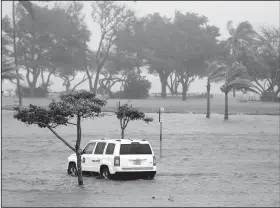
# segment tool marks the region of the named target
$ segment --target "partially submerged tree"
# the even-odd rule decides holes
[[[258,31],[256,39],[249,47],[244,48],[242,55],[239,57],[241,62],[247,67],[248,73],[252,78],[254,84],[261,94],[271,91],[269,92],[275,93],[275,98],[280,91],[280,60],[279,56],[280,50],[280,32],[279,28],[263,28]]]
[[[193,13],[188,13],[184,14],[176,10],[173,26],[174,35],[172,35],[172,42],[175,47],[174,52],[173,58],[175,62],[175,68],[178,79],[182,86],[182,99],[183,101],[187,99],[187,93],[190,85],[196,78],[201,77],[205,75],[205,71],[207,67],[206,62],[208,60],[213,56],[215,56],[219,49],[217,37],[220,35],[219,28],[209,25],[207,17],[203,16]]]
[[[237,63],[239,62],[235,62],[231,64],[230,63],[223,66],[224,69],[220,69],[225,71],[225,83],[221,86],[221,90],[225,95],[225,107],[224,120],[228,120],[228,93],[234,89],[236,90],[245,91],[250,91],[256,93],[258,93],[251,81],[248,75],[246,67],[241,64]]]
[[[142,120],[148,123],[153,121],[153,118],[147,117],[146,118],[145,113],[142,112],[138,110],[140,109],[134,108],[133,109],[132,105],[125,104],[121,105],[120,102],[117,105],[117,110],[115,113],[120,122],[121,132],[121,139],[124,139],[124,132],[127,126],[130,121],[138,120]]]
[[[144,25],[144,36],[141,40],[141,44],[144,48],[142,52],[142,56],[147,60],[147,64],[149,67],[149,73],[159,76],[161,84],[161,97],[165,99],[167,95],[166,92],[168,82],[168,78],[174,70],[174,63],[172,57],[175,52],[174,48],[174,44],[171,40],[173,33],[171,19],[164,16],[162,16],[158,13],[154,13],[149,15],[143,19]]]
[[[121,5],[116,2],[112,1],[96,1],[92,3],[92,15],[93,21],[100,25],[101,32],[101,36],[99,42],[98,48],[95,55],[96,65],[96,73],[95,77],[94,86],[90,86],[90,91],[97,92],[98,83],[100,74],[103,67],[109,56],[117,37],[118,32],[124,28],[131,23],[134,18],[134,12],[126,7],[125,5]]]
[[[170,83],[168,82],[167,81],[167,86],[169,90],[172,95],[176,95],[177,97],[178,93],[178,88],[180,84],[180,81],[177,79],[179,79],[176,71],[172,72],[169,76]]]
[[[207,71],[208,72],[207,79],[207,109],[206,118],[210,118],[210,93],[211,83],[219,82],[224,80],[225,78],[226,71],[224,65],[221,64],[216,61],[212,61],[208,66]]]
[[[93,118],[99,116],[102,107],[106,105],[106,101],[97,98],[95,94],[91,92],[82,90],[72,93],[67,93],[60,95],[60,101],[53,100],[46,109],[42,107],[30,104],[28,108],[14,107],[14,118],[20,121],[29,125],[36,125],[41,128],[47,128],[60,140],[73,151],[76,153],[77,159],[77,166],[78,184],[83,185],[82,173],[81,164],[81,151],[80,147],[81,139],[81,122],[83,118]],[[77,135],[76,144],[74,147],[70,144],[57,133],[54,129],[62,125],[72,125],[76,126],[77,130]],[[70,120],[76,117],[76,123],[74,123]]]
[[[82,12],[82,4],[75,2],[65,6],[66,5],[60,6],[57,2],[51,9],[47,6],[38,6],[37,4],[33,4],[33,9],[36,21],[33,21],[30,16],[22,6],[18,3],[16,10],[16,19],[18,20],[15,24],[15,28],[16,36],[13,34],[12,21],[8,16],[2,19],[3,26],[2,31],[5,35],[11,39],[15,36],[15,53],[12,54],[16,56],[17,63],[15,64],[26,71],[26,80],[33,93],[37,85],[41,74],[43,85],[47,87],[50,83],[50,78],[55,72],[60,65],[60,61],[64,60],[63,57],[64,54],[59,53],[60,47],[65,47],[78,48],[84,52],[81,48],[82,43],[88,41],[90,34],[86,27],[86,25],[83,21]]]
[[[230,36],[227,40],[228,45],[229,43],[230,49],[230,54],[234,56],[237,56],[238,53],[240,53],[240,49],[243,47],[248,46],[253,40],[253,38],[256,34],[254,30],[252,25],[247,21],[242,22],[238,24],[236,28],[233,27],[233,21],[228,21],[227,24],[227,28],[230,35]],[[235,97],[235,88],[233,88],[233,97]]]

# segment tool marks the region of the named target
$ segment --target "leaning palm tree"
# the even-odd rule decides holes
[[[226,71],[225,69],[225,65],[221,63],[216,62],[218,61],[213,61],[208,65],[207,72],[208,73],[207,80],[207,109],[206,118],[210,118],[210,93],[211,83],[223,81],[225,78]]]
[[[245,67],[241,64],[237,62],[233,62],[235,63],[228,65],[224,65],[224,68],[226,72],[225,75],[225,84],[221,86],[221,90],[225,95],[225,107],[224,120],[228,120],[228,93],[232,90],[234,89],[242,91],[250,91],[259,94],[259,93],[255,88],[255,87],[251,82],[250,78],[248,75],[246,67]]]
[[[227,41],[230,46],[231,50],[230,54],[236,56],[240,50],[240,48],[245,46],[251,43],[254,38],[256,34],[255,30],[254,30],[252,25],[247,21],[242,22],[238,24],[236,28],[233,27],[233,21],[228,21],[227,24],[227,28],[230,35],[230,36],[227,40]],[[235,88],[233,88],[233,97],[235,97]]]

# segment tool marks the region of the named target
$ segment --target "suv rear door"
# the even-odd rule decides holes
[[[124,168],[128,168],[127,171],[131,168],[135,169],[148,168],[153,168],[153,153],[149,143],[143,143],[133,142],[130,144],[121,144],[120,149],[120,163],[123,169]]]
[[[110,166],[109,168],[114,166],[114,155],[116,144],[112,142],[108,142],[107,147],[106,145],[105,151],[103,157],[103,161],[104,163],[109,165]]]
[[[101,171],[100,170],[100,163],[103,157],[104,150],[106,145],[106,142],[98,142],[95,149],[94,154],[92,156],[92,164],[91,162],[92,166],[92,171],[97,172]]]

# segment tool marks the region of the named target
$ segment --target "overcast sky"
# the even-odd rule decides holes
[[[208,17],[210,24],[220,27],[221,39],[227,38],[228,34],[226,28],[227,21],[232,20],[236,24],[245,21],[249,21],[254,26],[255,30],[261,26],[273,26],[279,27],[279,13],[280,5],[279,1],[204,1],[139,1],[135,2],[124,2],[129,6],[133,8],[136,12],[137,16],[143,16],[150,13],[158,12],[172,18],[176,9],[185,12],[194,12]],[[100,35],[99,28],[91,19],[91,1],[85,1],[84,11],[86,14],[86,21],[92,33],[90,44],[90,48],[96,49]],[[195,92],[205,92],[205,81],[199,80],[191,85],[190,91]],[[12,1],[2,1],[2,16],[6,14],[11,15],[12,11]],[[148,78],[152,83],[152,87],[151,92],[160,92],[160,83],[157,77],[149,76]],[[60,79],[56,79],[56,81],[54,80],[53,90],[63,90]],[[215,84],[213,88],[213,93],[220,93],[219,85]],[[86,83],[80,87],[84,88],[88,88],[88,84]],[[123,1],[118,3],[124,3]]]

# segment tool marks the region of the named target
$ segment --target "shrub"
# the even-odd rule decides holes
[[[280,100],[279,96],[278,98],[277,95],[272,91],[268,91],[270,92],[263,92],[260,97],[260,100],[263,101],[268,101],[277,102],[275,101],[279,102]]]
[[[126,83],[124,87],[123,93],[123,97],[129,99],[145,99],[149,97],[149,91],[151,87],[151,82],[144,78],[145,77],[140,77],[140,78],[135,75],[131,75],[129,76],[128,77]]]
[[[32,91],[30,87],[22,86],[21,87],[22,97],[35,97],[40,98],[49,96],[48,95],[48,89],[46,89],[42,87],[41,86],[34,89],[34,93],[32,96]],[[18,97],[18,92],[16,89],[16,94]]]

